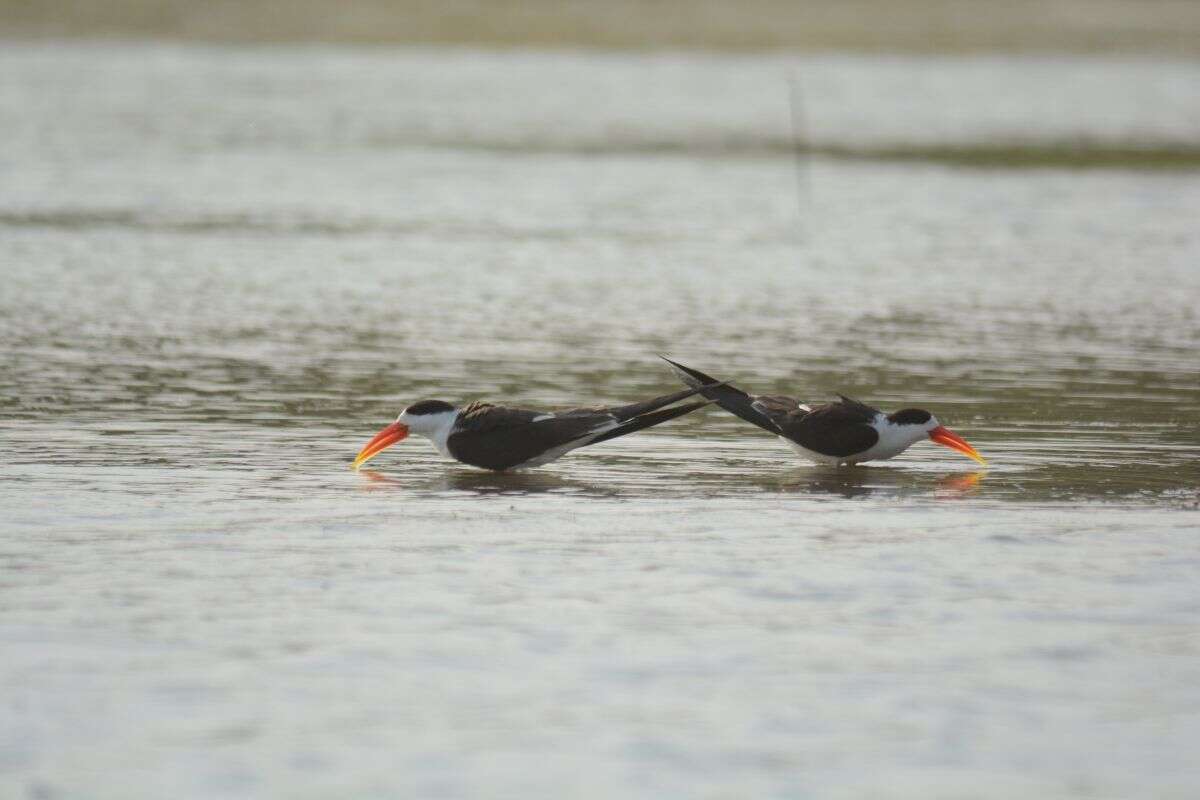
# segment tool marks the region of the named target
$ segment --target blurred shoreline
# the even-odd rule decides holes
[[[571,47],[609,49],[688,49],[742,51],[780,50],[918,53],[1029,52],[1153,54],[1200,57],[1200,4],[1189,0],[1019,0],[1000,3],[981,0],[848,0],[839,3],[814,0],[745,0],[736,4],[720,0],[611,0],[604,2],[549,0],[351,0],[333,5],[323,0],[212,0],[203,3],[184,0],[69,0],[52,4],[16,0],[0,0],[0,39],[85,38],[137,38],[219,42],[313,42],[379,44],[435,44],[504,47]]]

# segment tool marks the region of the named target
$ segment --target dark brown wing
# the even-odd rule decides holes
[[[625,422],[659,409],[676,402],[700,393],[698,388],[692,388],[656,397],[650,400],[619,406],[580,410],[586,410],[610,413],[620,421]]]
[[[776,396],[761,395],[752,397],[751,408],[765,416],[779,429],[774,432],[779,433],[782,425],[786,423],[798,410],[805,414],[809,410],[797,400],[787,396]]]
[[[601,434],[589,440],[587,444],[594,444],[657,425],[684,415],[710,404],[709,400],[701,400],[689,403],[670,407],[642,414],[607,432]]]
[[[457,420],[455,432],[448,437],[447,447],[453,457],[462,462],[487,469],[498,470],[510,469],[543,456],[546,452],[594,434],[598,435],[616,426],[618,422],[612,415],[602,411],[574,411],[555,414],[506,407],[477,402],[465,407]]]
[[[508,408],[480,402],[473,403],[464,408],[458,419],[455,432],[448,437],[447,448],[458,461],[488,469],[503,470],[521,466],[533,466],[558,456],[567,450],[614,438],[659,424],[702,407],[706,401],[665,408],[676,401],[695,394],[695,390],[685,390],[638,403],[608,408],[575,409],[558,412],[542,412]]]
[[[802,405],[779,423],[784,436],[809,450],[832,457],[844,457],[865,451],[878,442],[878,431],[870,424],[880,412],[866,405],[842,396],[838,402],[813,406],[810,411]]]
[[[499,429],[508,429],[527,424],[540,416],[544,416],[546,412],[512,408],[475,400],[462,409],[455,426],[464,431],[480,434]]]

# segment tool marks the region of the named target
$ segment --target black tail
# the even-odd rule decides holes
[[[705,397],[715,402],[729,412],[745,420],[774,434],[781,434],[779,427],[766,416],[753,407],[753,398],[746,393],[727,383],[723,383],[699,371],[680,364],[660,355],[674,370],[684,382]]]
[[[654,426],[691,412],[710,404],[709,400],[704,400],[642,414],[627,420],[619,427],[613,429],[591,440],[587,444],[593,444],[615,438]],[[683,395],[685,397],[695,393],[693,390]]]

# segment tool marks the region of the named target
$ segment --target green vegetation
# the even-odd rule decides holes
[[[787,49],[886,52],[1148,52],[1200,56],[1200,4],[1189,0],[773,0],[471,0],[204,0],[59,0],[0,0],[0,29],[6,37],[146,37],[191,40],[247,42],[326,41],[372,43],[427,43],[499,46],[575,46],[609,48],[675,47],[738,50]]]
[[[853,161],[893,161],[939,163],[951,166],[980,168],[1115,169],[1200,169],[1200,146],[1186,144],[1124,145],[1101,142],[982,142],[962,144],[933,144],[911,143],[875,146],[871,145],[796,142],[783,139],[727,140],[708,142],[659,140],[620,143],[513,142],[442,139],[437,145],[457,150],[500,151],[523,153],[563,153],[577,155],[709,155],[723,157],[760,157],[794,153],[801,156]]]

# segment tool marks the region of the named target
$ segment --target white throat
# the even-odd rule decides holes
[[[863,455],[868,457],[859,460],[878,460],[889,459],[899,454],[914,444],[928,438],[928,432],[924,425],[905,424],[896,424],[892,422],[883,414],[879,414],[871,425],[879,432],[879,441]]]
[[[401,414],[397,421],[409,426],[410,433],[428,438],[442,455],[452,457],[448,449],[447,443],[459,416],[460,411],[456,409],[433,414],[415,415]]]

